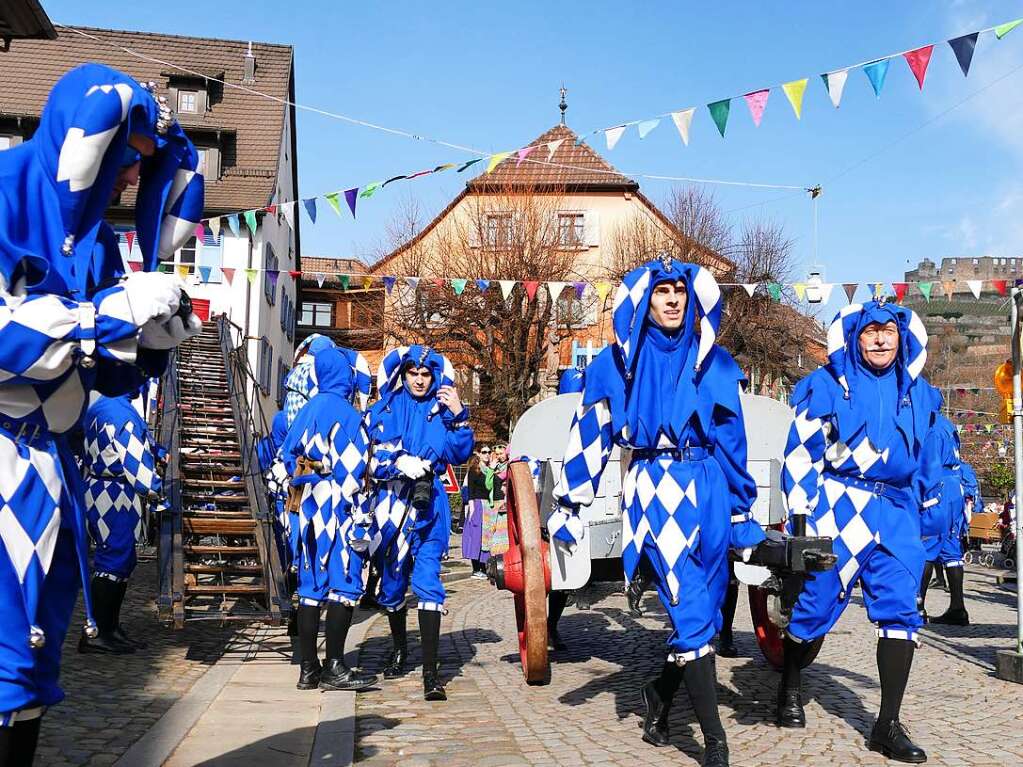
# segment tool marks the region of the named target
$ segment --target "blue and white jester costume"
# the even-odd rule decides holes
[[[779,693],[778,723],[783,726],[805,727],[799,676],[811,642],[829,632],[850,602],[852,587],[859,582],[868,616],[877,625],[879,670],[882,687],[881,713],[871,739],[871,748],[911,759],[926,759],[923,751],[911,743],[897,718],[921,622],[915,601],[925,559],[920,527],[920,508],[937,504],[935,465],[921,471],[925,443],[941,404],[941,394],[921,376],[926,359],[927,332],[918,316],[910,310],[881,300],[846,306],[838,314],[828,330],[828,363],[798,382],[791,397],[796,417],[790,430],[782,473],[782,485],[793,528],[798,528],[797,520],[805,520],[806,534],[832,537],[838,561],[833,569],[811,575],[796,602],[785,638],[785,665]],[[894,353],[894,360],[881,370],[871,366],[861,351],[860,343],[883,343]]]
[[[585,374],[585,370],[577,367],[566,369],[559,378],[558,395],[564,394],[581,392],[584,390]]]
[[[449,464],[462,464],[473,454],[474,434],[468,423],[468,409],[464,407],[456,414],[441,404],[437,396],[439,388],[454,385],[454,370],[447,358],[427,347],[414,344],[389,351],[382,360],[376,377],[380,399],[367,411],[366,422],[371,442],[369,508],[376,522],[373,546],[375,567],[381,578],[379,602],[389,613],[394,649],[384,676],[390,678],[404,674],[407,654],[405,599],[409,584],[417,597],[424,661],[424,684],[436,683],[436,651],[441,613],[444,609],[445,591],[440,578],[441,561],[447,554],[451,521],[449,501],[440,480]],[[415,397],[404,383],[408,370],[428,370],[432,379],[425,396]],[[415,487],[425,482],[433,486],[427,502],[420,509],[412,504]]]
[[[927,562],[939,562],[946,567],[963,567],[962,552],[959,538],[965,517],[965,497],[960,452],[960,439],[954,425],[943,415],[939,414],[925,444],[925,456],[920,469],[936,476],[929,480],[934,487],[929,488],[929,502],[921,507],[921,533]]]
[[[723,311],[720,289],[710,272],[696,265],[666,259],[647,263],[626,274],[615,295],[613,313],[614,342],[587,367],[582,398],[570,430],[563,472],[554,494],[560,507],[547,522],[553,539],[573,547],[583,532],[578,508],[592,503],[613,444],[632,449],[631,463],[622,484],[623,562],[628,582],[644,558],[652,567],[657,591],[672,623],[668,658],[660,677],[642,690],[649,715],[657,720],[656,731],[645,725],[644,739],[659,746],[667,743],[666,716],[673,697],[684,678],[709,746],[724,747],[724,734],[717,712],[712,639],[721,627],[721,609],[729,578],[729,548],[753,548],[765,535],[749,513],[757,488],[746,468],[746,441],[739,393],[745,377],[732,357],[714,342]],[[682,327],[666,331],[648,316],[655,288],[663,284],[684,287],[686,297]]]
[[[297,519],[291,523],[297,528],[292,563],[297,572],[299,604],[298,623],[301,669],[298,689],[361,689],[376,680],[344,667],[344,643],[352,619],[353,609],[363,592],[363,571],[371,535],[371,519],[359,503],[368,461],[368,441],[361,414],[350,404],[358,389],[358,370],[367,364],[357,352],[334,347],[317,352],[314,362],[318,391],[299,411],[281,447],[281,456],[292,486],[302,490]],[[326,648],[327,667],[322,673],[316,651],[320,606],[328,601]],[[296,473],[299,458],[305,458],[317,465],[315,472]]]
[[[286,510],[289,482],[281,451],[288,431],[286,414],[283,410],[276,413],[272,421],[270,434],[260,440],[257,444],[257,453],[261,472],[263,473],[270,501],[273,505],[275,541],[282,566],[286,569],[291,569],[294,549],[297,542],[293,535],[297,535],[298,530],[297,523],[293,528],[289,514]]]
[[[334,342],[326,336],[314,333],[303,340],[296,349],[295,356],[296,364],[286,377],[284,409],[289,427],[300,409],[317,391],[317,382],[313,362],[317,353],[322,350],[336,347]],[[372,375],[365,358],[360,356],[358,363],[356,392],[352,403],[360,410],[365,410],[368,404],[368,398],[372,383]]]
[[[136,566],[136,546],[139,541],[145,507],[163,491],[157,468],[157,453],[146,423],[135,406],[133,392],[111,398],[94,392],[91,404],[84,417],[84,464],[86,523],[94,548],[91,592],[99,636],[93,640],[83,634],[79,651],[130,652],[133,648],[120,627],[119,617],[128,581]]]
[[[125,75],[104,66],[88,64],[68,72],[53,88],[33,139],[0,154],[0,367],[5,373],[0,392],[0,722],[17,730],[64,697],[58,683],[60,652],[80,583],[88,578],[83,485],[63,434],[79,421],[91,389],[114,395],[137,388],[145,374],[160,374],[167,356],[153,348],[169,348],[196,331],[192,317],[171,334],[168,321],[180,304],[180,282],[169,275],[137,273],[117,282],[124,268],[111,229],[101,221],[123,166],[138,159],[128,146],[129,135],[140,137],[154,153],[142,162],[135,220],[148,269],[177,246],[175,236],[196,225],[202,210],[202,177],[194,172],[197,155],[175,122],[146,89]],[[95,629],[88,590],[84,599],[90,631]],[[0,758],[7,736],[0,733]]]

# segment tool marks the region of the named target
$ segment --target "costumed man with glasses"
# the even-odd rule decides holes
[[[918,316],[909,309],[879,300],[844,307],[828,330],[828,363],[799,382],[792,395],[796,417],[789,434],[781,482],[794,532],[833,538],[836,568],[810,577],[794,606],[784,642],[784,667],[778,697],[777,720],[781,727],[805,727],[800,674],[811,642],[828,633],[850,602],[853,587],[859,582],[868,616],[877,627],[877,663],[881,686],[881,706],[868,747],[900,762],[923,763],[926,753],[912,741],[898,718],[922,621],[917,608],[917,596],[926,557],[921,539],[921,511],[939,502],[941,461],[928,460],[924,446],[940,408],[942,395],[921,376],[926,359],[927,333]]]
[[[714,342],[722,314],[721,290],[708,270],[663,256],[626,274],[615,296],[613,314],[615,341],[587,367],[582,399],[572,424],[561,477],[555,491],[558,507],[547,523],[553,542],[573,549],[584,532],[578,509],[592,503],[614,443],[632,449],[631,462],[622,489],[624,569],[629,581],[643,560],[650,565],[656,590],[672,624],[667,657],[658,676],[640,690],[644,704],[643,740],[655,746],[669,746],[668,716],[677,690],[684,683],[704,737],[704,767],[727,767],[729,750],[718,710],[713,640],[721,625],[721,609],[729,578],[729,549],[752,549],[766,537],[750,513],[757,485],[746,469],[747,447],[739,391],[746,378],[732,357]]]
[[[383,675],[388,680],[406,675],[408,666],[406,594],[410,585],[418,600],[418,614],[422,647],[424,698],[429,701],[446,700],[446,693],[438,675],[437,656],[441,616],[446,594],[440,578],[442,561],[448,550],[451,514],[449,501],[441,482],[449,464],[462,464],[471,457],[474,446],[474,434],[468,423],[469,414],[454,385],[454,370],[447,358],[425,346],[415,345],[388,351],[381,363],[377,378],[380,399],[367,411],[367,425],[371,444],[369,505],[375,518],[374,559],[381,579],[379,603],[388,613],[393,649]]]
[[[196,171],[198,156],[164,103],[133,79],[104,65],[87,64],[67,72],[52,89],[33,138],[0,154],[0,368],[6,372],[0,387],[0,724],[0,764],[23,765],[33,761],[41,713],[64,698],[58,682],[61,650],[80,584],[89,582],[83,484],[65,435],[79,421],[93,389],[112,396],[137,389],[147,377],[162,374],[168,350],[201,330],[201,322],[191,313],[178,278],[168,274],[140,272],[126,275],[115,234],[101,219],[111,201],[129,185],[139,184],[134,219],[146,270],[152,270],[192,236],[203,211],[203,178]],[[84,594],[88,635],[97,632],[88,588]]]

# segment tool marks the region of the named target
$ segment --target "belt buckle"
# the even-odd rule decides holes
[[[873,495],[880,497],[884,495],[885,486],[883,482],[878,481],[874,482],[873,491]]]
[[[23,422],[16,433],[16,441],[23,441],[29,444],[34,442],[40,431],[39,425],[26,422]]]

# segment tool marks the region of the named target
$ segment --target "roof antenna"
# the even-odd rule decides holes
[[[561,125],[565,125],[565,114],[567,110],[567,104],[566,100],[567,90],[562,82],[560,90],[560,102],[559,107],[561,114]]]

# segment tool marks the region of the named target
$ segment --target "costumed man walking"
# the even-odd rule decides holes
[[[424,696],[427,701],[446,700],[446,693],[438,675],[437,657],[441,616],[446,594],[440,578],[441,564],[449,545],[450,505],[440,480],[450,464],[463,464],[473,454],[474,434],[467,422],[469,414],[454,385],[454,370],[447,358],[425,346],[415,345],[388,351],[381,363],[377,378],[380,399],[367,412],[367,426],[371,443],[369,504],[375,519],[374,560],[381,579],[379,603],[387,612],[394,646],[383,675],[387,680],[405,675],[408,669],[406,594],[410,585],[418,600],[418,613],[422,650]]]
[[[266,483],[267,493],[274,509],[274,536],[282,566],[287,571],[291,570],[292,561],[295,544],[294,536],[297,532],[297,528],[286,509],[289,481],[282,454],[282,448],[288,432],[286,412],[282,410],[276,413],[272,420],[270,434],[257,442],[257,458]]]
[[[139,184],[134,221],[147,270],[168,257],[194,232],[203,206],[203,177],[195,172],[198,156],[167,108],[132,78],[102,65],[86,64],[66,73],[52,89],[33,138],[0,154],[0,368],[6,372],[0,387],[0,607],[0,764],[27,765],[33,760],[42,712],[64,698],[59,683],[60,654],[80,584],[89,580],[83,484],[65,435],[80,419],[92,389],[113,396],[137,388],[146,377],[163,373],[167,350],[201,330],[199,318],[181,309],[182,281],[170,275],[140,272],[125,276],[115,233],[101,220],[109,202],[128,186]],[[88,634],[97,633],[88,588],[84,592]]]
[[[729,579],[729,548],[751,549],[766,537],[749,512],[757,489],[746,469],[746,440],[739,394],[745,377],[731,356],[714,342],[722,314],[721,290],[708,270],[665,257],[642,265],[625,276],[615,296],[613,315],[615,341],[588,366],[582,399],[572,424],[561,477],[555,491],[558,507],[547,523],[553,542],[573,548],[584,534],[579,509],[592,503],[614,442],[633,451],[623,486],[623,561],[626,579],[631,579],[642,561],[650,563],[657,592],[673,626],[668,655],[659,676],[641,689],[644,706],[643,739],[656,747],[669,745],[668,715],[676,692],[684,682],[705,739],[703,766],[728,765],[728,748],[717,705],[716,672],[712,642],[721,625],[721,608]]]
[[[939,414],[925,444],[925,466],[938,465],[940,470],[933,493],[933,502],[921,509],[921,530],[926,562],[921,580],[918,602],[923,622],[957,625],[970,625],[963,599],[963,554],[961,540],[965,517],[965,484],[960,455],[960,440],[954,425],[943,415]],[[925,605],[928,588],[936,565],[944,568],[951,597],[949,609],[940,616],[929,618]]]
[[[85,415],[84,447],[85,503],[87,528],[94,544],[94,556],[91,585],[92,604],[99,634],[92,638],[83,630],[78,647],[79,652],[125,654],[145,646],[128,638],[120,624],[120,614],[130,578],[137,564],[136,546],[140,540],[143,513],[146,505],[156,499],[162,491],[162,483],[157,470],[157,452],[146,424],[134,403],[136,392],[113,397],[106,397],[94,392],[92,402]]]
[[[291,521],[298,529],[293,561],[297,571],[299,606],[297,622],[300,650],[300,676],[297,689],[360,690],[372,685],[378,677],[344,665],[344,646],[353,618],[354,608],[363,593],[363,571],[371,535],[371,517],[362,509],[360,496],[366,472],[368,442],[361,415],[350,403],[357,392],[357,377],[361,355],[349,349],[330,348],[319,351],[314,360],[318,391],[298,413],[280,450],[292,487],[302,489],[297,521]],[[326,668],[322,668],[316,653],[321,605],[327,604],[326,637]],[[297,472],[300,457],[312,462],[313,473]]]
[[[937,502],[925,488],[934,488],[940,468],[935,462],[925,471],[921,469],[922,450],[941,404],[941,394],[920,375],[926,360],[927,332],[916,313],[883,300],[850,305],[841,310],[828,330],[828,363],[803,379],[792,393],[796,417],[790,430],[782,473],[782,484],[794,533],[832,537],[837,561],[834,569],[812,575],[795,603],[784,643],[784,666],[778,697],[777,722],[781,727],[805,727],[800,675],[811,642],[827,634],[849,604],[853,586],[860,582],[868,616],[877,626],[877,661],[882,691],[880,712],[870,737],[870,748],[896,760],[921,764],[927,757],[912,740],[898,718],[922,621],[915,602],[925,560],[920,527],[920,508]]]

